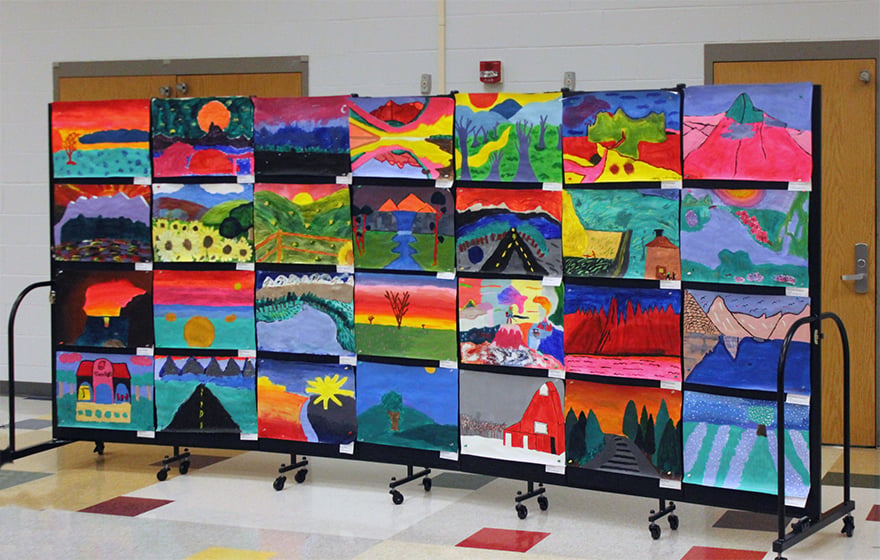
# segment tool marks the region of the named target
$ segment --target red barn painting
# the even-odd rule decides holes
[[[565,453],[564,423],[559,393],[553,383],[547,381],[535,392],[520,421],[510,426],[504,430],[504,445],[513,447],[517,447],[550,453],[555,455]]]

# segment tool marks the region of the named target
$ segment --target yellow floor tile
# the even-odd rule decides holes
[[[217,547],[211,547],[187,558],[187,560],[267,560],[277,555],[277,553],[271,552],[263,552],[229,548]]]

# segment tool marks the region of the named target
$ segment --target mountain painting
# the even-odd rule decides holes
[[[346,273],[300,273],[259,270],[256,277],[256,295],[255,304],[257,349],[263,351],[344,356],[350,356],[355,354],[354,327],[354,275]]]
[[[359,361],[357,367],[356,401],[357,409],[357,441],[399,447],[448,452],[458,452],[458,370],[453,368],[400,365]]]
[[[461,453],[506,461],[564,467],[567,445],[562,405],[565,388],[562,380],[534,377],[462,370],[459,377],[460,393],[459,416]]]
[[[563,343],[562,286],[544,286],[540,280],[520,280],[514,279],[496,280],[472,278],[459,278],[459,297],[460,347],[462,363],[549,369],[562,369],[564,360]]]
[[[254,108],[254,153],[256,173],[261,176],[316,175],[321,176],[338,176],[350,173],[349,139],[348,96],[326,96],[320,97],[277,98],[253,98]]]
[[[56,407],[55,418],[59,427],[89,428],[135,431],[154,430],[153,373],[153,356],[120,354],[73,352],[61,351],[55,353],[55,401]]]
[[[454,102],[449,96],[435,97],[353,97],[349,100],[350,151],[352,175],[357,176],[451,180],[453,176],[453,128]]]
[[[563,183],[562,158],[562,110],[561,93],[533,94],[489,93],[455,94],[456,179],[468,181],[539,182]]]
[[[563,191],[562,208],[563,263],[565,276],[674,280],[681,280],[679,225],[679,192],[674,189],[567,189]]]
[[[352,227],[351,210],[348,186],[335,184],[278,184],[258,183],[255,188],[254,214],[256,262],[325,265],[352,265],[354,261],[352,246]]]
[[[258,362],[258,377],[257,384],[259,439],[274,439],[332,444],[346,444],[354,441],[357,433],[357,423],[355,399],[355,372],[353,366],[331,363],[288,361],[260,358]]]
[[[742,294],[687,289],[684,296],[683,341],[684,374],[686,382],[740,389],[776,391],[778,362],[785,336],[794,322],[810,315],[810,299],[806,297]],[[785,371],[785,391],[800,394],[810,394],[810,366],[811,360],[810,329],[805,326],[796,331],[788,350]]]
[[[570,284],[565,286],[565,371],[584,374],[668,381],[681,381],[681,333],[680,326],[681,304],[679,290],[593,286]]]
[[[177,432],[257,434],[256,371],[252,359],[248,358],[221,356],[189,356],[155,355],[156,425],[158,431]]]
[[[110,100],[100,101],[56,102],[51,104],[51,130],[52,178],[66,178],[151,177],[150,146],[150,100]]]
[[[535,276],[562,276],[562,193],[558,191],[535,189],[512,190],[479,188],[459,188],[456,192],[456,241],[457,267],[459,271],[520,274]]]
[[[205,271],[156,270],[153,274],[154,300],[153,319],[155,327],[155,345],[161,348],[195,348],[239,350],[255,350],[254,289],[254,272],[230,270]]]
[[[454,235],[454,199],[449,189],[426,187],[382,186],[358,186],[353,187],[353,200],[352,213],[355,248],[355,263],[358,268],[420,271],[453,271],[455,266]]]
[[[683,128],[684,177],[690,179],[743,180],[797,182],[810,182],[812,175],[812,83],[792,83],[787,84],[735,85],[720,85],[689,87],[685,90]]]
[[[203,97],[178,99],[151,99],[153,177],[214,176],[239,176],[254,175],[254,152],[253,143],[254,109],[250,97]]]
[[[777,452],[777,438],[779,434],[776,411],[776,402],[685,391],[683,407],[683,483],[778,495],[777,481],[779,464]],[[785,450],[784,465],[786,498],[806,499],[810,490],[809,406],[786,403],[785,408]]]
[[[66,269],[59,272],[54,279],[56,296],[54,307],[56,345],[125,348],[145,347],[153,345],[153,324],[147,319],[152,313],[152,276],[150,272],[127,270],[78,270]]]
[[[691,281],[789,287],[809,287],[809,192],[755,189],[731,190],[683,189],[680,224],[681,232],[682,280]]]
[[[455,281],[426,276],[373,273],[359,273],[355,285],[355,337],[358,354],[437,360],[457,360],[456,335],[456,296]]]
[[[152,260],[150,217],[151,188],[145,185],[84,185],[56,184],[53,188],[53,257],[59,261],[102,262],[147,262]]]
[[[567,96],[563,99],[562,128],[563,162],[566,184],[682,180],[680,94],[675,91],[652,90],[648,91],[620,91],[583,93]]]
[[[682,391],[646,386],[629,386],[567,379],[565,387],[565,405],[566,462],[568,466],[626,475],[669,480],[682,480],[681,416]]]
[[[152,232],[155,257],[156,262],[253,262],[254,208],[253,184],[238,183],[222,184],[153,184]]]

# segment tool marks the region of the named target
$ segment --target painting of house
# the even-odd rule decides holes
[[[529,449],[554,454],[565,452],[565,430],[559,394],[555,386],[549,381],[540,386],[533,396],[520,421],[504,429],[504,445]]]

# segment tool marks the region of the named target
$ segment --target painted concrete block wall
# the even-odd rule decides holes
[[[707,43],[788,41],[824,41],[880,38],[880,0],[493,0],[284,0],[250,1],[82,0],[78,1],[4,0],[0,2],[0,311],[4,320],[17,293],[29,283],[49,279],[49,250],[47,105],[52,99],[52,62],[67,61],[308,55],[310,92],[313,96],[356,92],[362,95],[417,95],[420,73],[433,73],[437,93],[441,23],[445,22],[445,90],[484,91],[477,72],[478,60],[499,59],[503,61],[504,90],[527,92],[559,89],[564,71],[576,71],[578,89],[648,88],[703,83],[703,45]],[[26,299],[17,325],[16,370],[19,381],[48,382],[50,369],[49,307],[44,290]],[[5,325],[0,337],[0,375],[5,379],[7,357]]]

